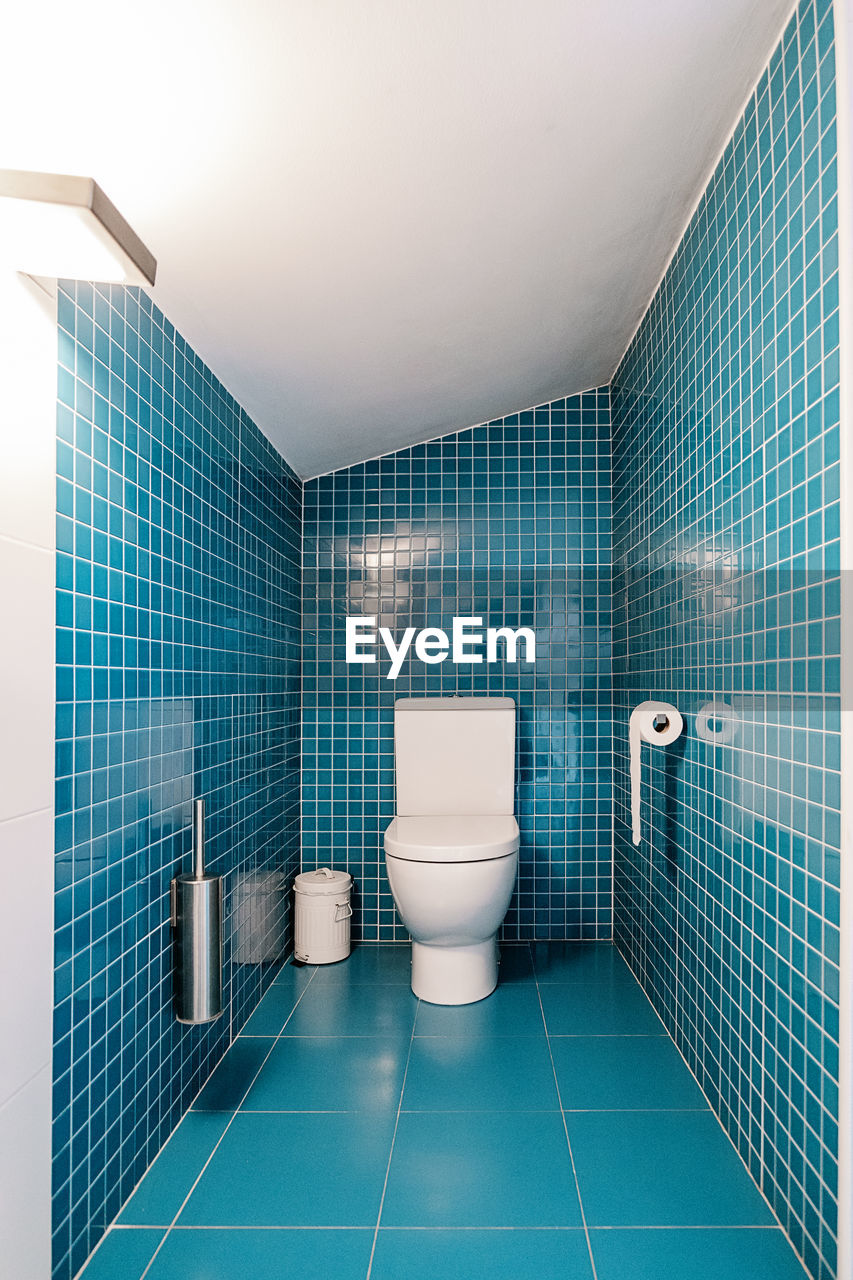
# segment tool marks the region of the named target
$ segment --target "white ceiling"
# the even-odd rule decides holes
[[[194,0],[148,0],[145,6],[101,0],[16,5],[4,18],[4,45],[15,52],[0,76],[0,166],[90,174],[99,182],[159,259],[155,300],[302,476],[310,476],[609,380],[714,162],[781,29],[792,0]]]

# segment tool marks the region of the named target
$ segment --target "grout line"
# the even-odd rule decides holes
[[[557,1074],[552,1051],[550,1035],[544,1011],[538,979],[531,949],[531,961],[533,965],[534,981],[542,1019],[558,1102],[578,1199],[579,1206],[592,1272],[593,1280],[597,1280],[597,1270],[593,1253],[591,1239],[583,1204],[575,1162],[568,1131]]]
[[[548,1108],[512,1109],[507,1107],[502,1109],[480,1108],[423,1108],[403,1109],[403,1114],[420,1115],[490,1115],[497,1116],[504,1115],[521,1116],[571,1114],[651,1114],[655,1115],[672,1114],[690,1114],[705,1115],[709,1112],[709,1107],[608,1107],[566,1108],[554,1107]]]
[[[351,1115],[374,1116],[381,1115],[382,1112],[373,1107],[359,1108],[329,1108],[325,1109],[315,1108],[249,1108],[241,1105],[240,1110],[241,1115]],[[193,1114],[223,1114],[223,1112],[207,1111],[198,1110]],[[299,1043],[295,1038],[287,1038],[287,1045]]]
[[[175,1227],[180,1216],[209,1165],[213,1157],[233,1123],[242,1105],[278,1042],[282,1037],[284,1030],[316,976],[316,968],[299,996],[287,1017],[278,1035],[274,1037],[267,1053],[248,1085],[238,1105],[233,1111],[230,1119],[192,1184],[155,1252],[140,1276],[140,1280],[144,1280],[171,1232]]]
[[[658,1034],[648,1033],[620,1033],[616,1032],[592,1035],[583,1032],[557,1034],[551,1033],[550,1038],[554,1040],[587,1039],[598,1039],[602,1040],[611,1039],[653,1039],[658,1040],[671,1038],[666,1032]],[[517,1039],[540,1039],[540,1032],[515,1033],[511,1032],[490,1032],[489,1037],[496,1040]],[[416,1038],[427,1040],[464,1040],[469,1038],[463,1034],[447,1035],[436,1034],[431,1036],[421,1035]]]
[[[413,1020],[409,1046],[394,1126],[376,1223],[369,1261],[365,1280],[370,1280],[382,1214],[399,1122],[402,1111],[402,1105],[415,1034],[415,1030],[421,1002],[419,997]]]
[[[375,1228],[362,1226],[342,1225],[307,1226],[301,1225],[246,1225],[231,1224],[177,1225],[171,1228],[166,1226],[118,1224],[112,1229],[118,1231],[159,1231],[174,1230],[179,1232],[196,1231],[288,1231],[322,1232],[329,1231],[370,1232]],[[608,1224],[595,1226],[590,1230],[601,1231],[677,1231],[738,1232],[745,1231],[768,1232],[780,1232],[778,1224],[736,1224],[732,1225],[680,1224]],[[585,1229],[581,1226],[574,1227],[541,1225],[536,1227],[518,1226],[424,1226],[405,1225],[385,1228],[385,1230],[419,1232],[430,1231],[523,1232],[549,1232],[580,1233]]]

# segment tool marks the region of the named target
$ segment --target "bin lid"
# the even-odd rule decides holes
[[[297,875],[294,882],[296,892],[314,896],[333,895],[348,891],[352,885],[352,876],[347,872],[323,867],[311,872],[305,872]]]

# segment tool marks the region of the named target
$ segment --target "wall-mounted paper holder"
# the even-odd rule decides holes
[[[637,705],[631,713],[629,723],[630,781],[631,798],[632,842],[636,845],[640,844],[641,834],[640,814],[641,784],[641,742],[656,746],[668,746],[679,737],[683,729],[683,720],[677,708],[669,703],[657,701],[646,701]]]

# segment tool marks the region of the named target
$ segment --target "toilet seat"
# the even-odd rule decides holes
[[[517,851],[519,847],[519,830],[515,818],[509,815],[396,816],[385,831],[384,843],[387,854],[407,861],[441,863],[475,862],[504,857]]]

